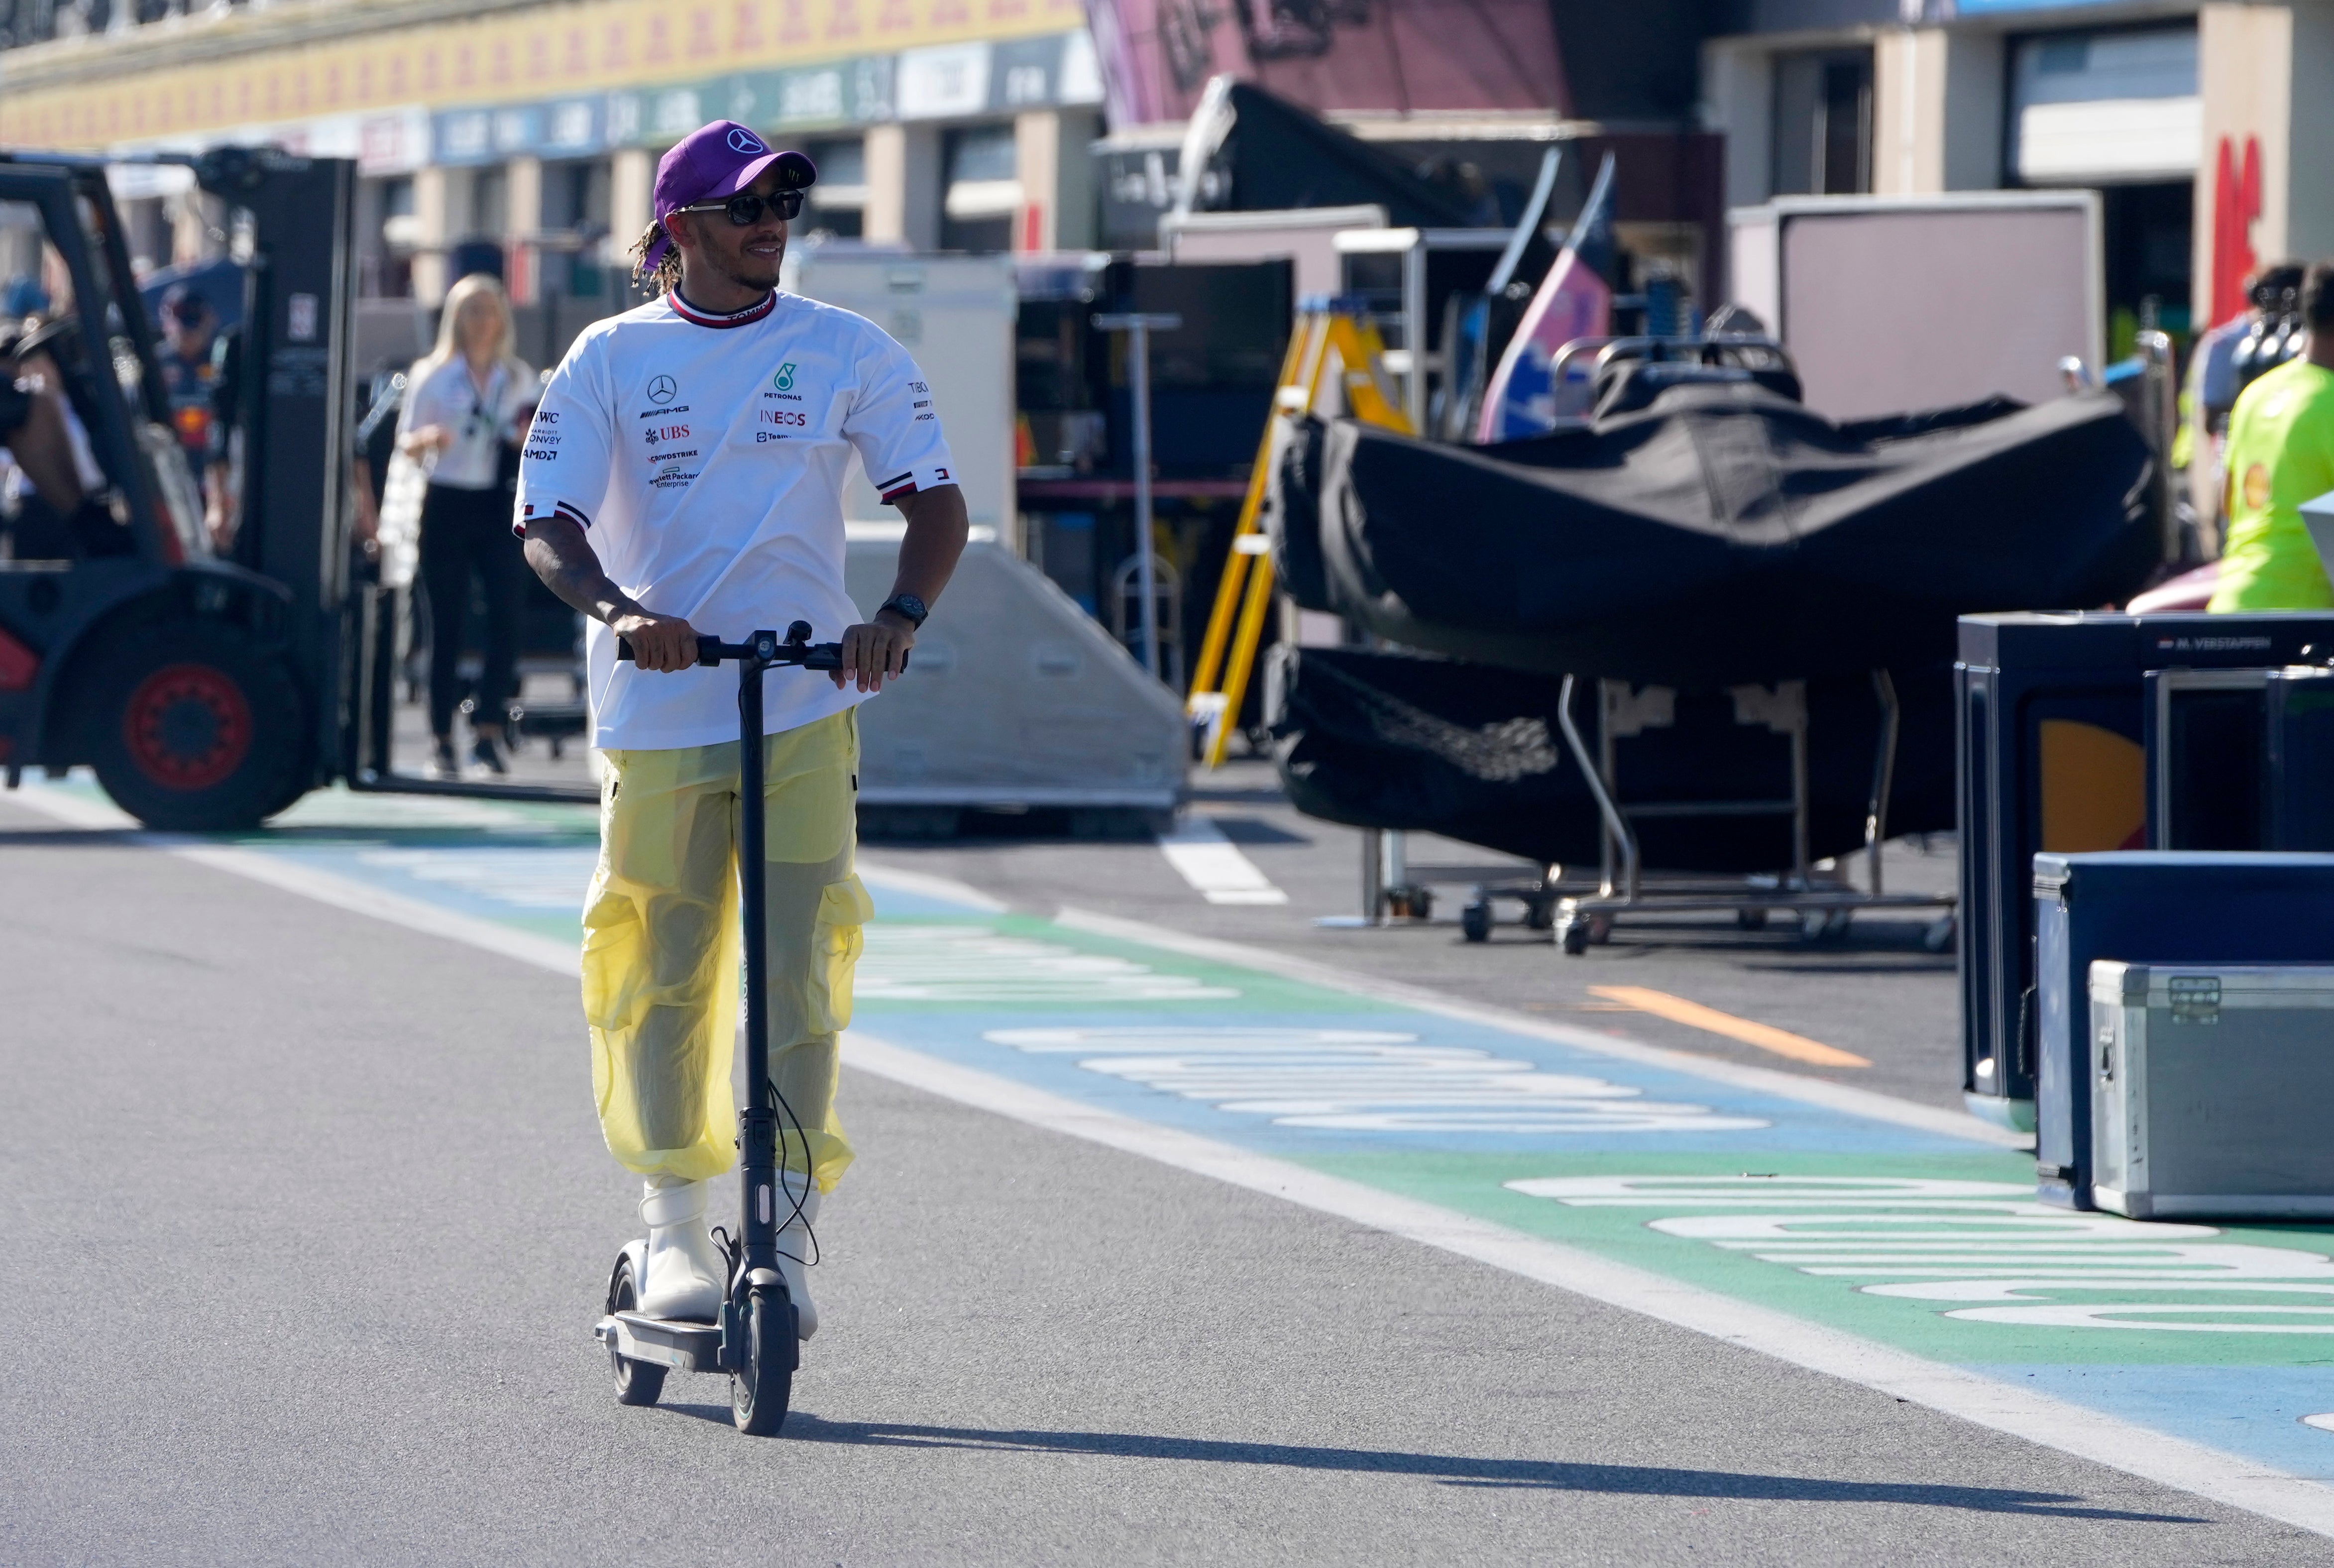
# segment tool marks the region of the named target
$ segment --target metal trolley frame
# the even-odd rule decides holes
[[[1807,938],[1842,935],[1858,911],[1940,909],[1924,938],[1930,949],[1942,951],[1952,938],[1955,894],[1886,893],[1881,860],[1902,715],[1893,680],[1886,670],[1875,670],[1871,678],[1883,716],[1864,836],[1870,890],[1857,890],[1837,872],[1818,871],[1809,860],[1808,715],[1804,681],[1730,687],[1739,724],[1758,724],[1789,738],[1790,790],[1788,798],[1627,803],[1617,786],[1616,742],[1669,722],[1669,689],[1609,679],[1597,680],[1597,745],[1593,755],[1574,717],[1573,699],[1578,677],[1565,677],[1557,714],[1565,745],[1587,778],[1603,822],[1601,879],[1595,894],[1558,899],[1552,925],[1562,951],[1576,957],[1608,938],[1615,919],[1624,914],[1732,912],[1744,928],[1757,928],[1777,911],[1795,914]],[[1734,880],[1685,880],[1647,888],[1634,820],[1714,816],[1782,816],[1791,822],[1792,864],[1787,872]]]

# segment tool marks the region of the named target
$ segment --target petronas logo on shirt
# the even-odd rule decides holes
[[[795,384],[796,363],[791,361],[782,363],[774,378],[774,388],[780,391],[790,391]]]

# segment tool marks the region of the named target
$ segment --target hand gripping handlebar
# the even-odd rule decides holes
[[[753,660],[766,667],[798,666],[807,669],[832,671],[843,668],[840,642],[810,643],[811,627],[807,621],[797,620],[791,623],[782,641],[774,630],[757,630],[745,642],[730,643],[712,636],[699,637],[698,665],[709,668],[726,661]],[[628,640],[619,637],[616,656],[622,661],[632,661],[635,653]],[[902,663],[903,669],[909,661],[903,653]]]

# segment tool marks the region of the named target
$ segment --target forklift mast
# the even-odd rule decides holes
[[[251,216],[236,422],[245,434],[246,460],[235,554],[241,563],[288,589],[286,649],[308,692],[314,731],[308,783],[328,784],[344,766],[353,638],[349,633],[350,447],[354,436],[353,284],[355,166],[351,160],[305,158],[270,149],[227,148],[203,154],[194,168],[200,187]]]

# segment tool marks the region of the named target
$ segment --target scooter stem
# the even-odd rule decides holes
[[[776,1189],[777,1126],[770,1073],[767,989],[766,829],[764,812],[763,678],[775,640],[763,633],[739,650],[740,774],[740,826],[738,856],[744,952],[747,1105],[740,1118],[743,1273],[776,1268],[779,1196]]]

